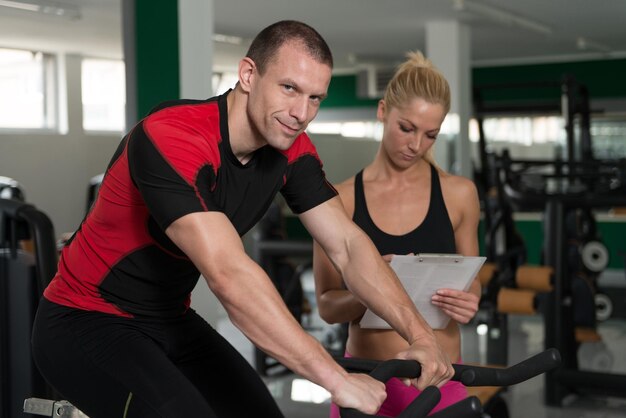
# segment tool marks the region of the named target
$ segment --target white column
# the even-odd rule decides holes
[[[68,112],[67,113],[67,128],[69,133],[75,136],[79,136],[83,134],[83,118],[82,95],[81,71],[82,61],[82,56],[74,54],[67,54],[64,58],[65,64],[66,88],[65,92],[66,96]]]
[[[470,50],[470,28],[456,21],[439,21],[426,23],[426,55],[445,76],[450,84],[451,92],[451,104],[450,117],[457,115],[459,123],[458,134],[454,136],[453,143],[455,151],[453,155],[449,155],[445,141],[437,141],[435,151],[436,160],[445,168],[457,174],[470,178],[472,177],[472,170],[470,157],[469,122],[472,112],[472,96]]]
[[[122,27],[126,85],[126,114],[125,125],[127,130],[131,128],[138,120],[137,111],[137,81],[136,72],[137,68],[136,51],[135,45],[136,41],[135,14],[135,1],[127,0],[121,2]]]
[[[178,0],[179,53],[180,95],[182,99],[205,99],[213,96],[212,82],[214,17],[213,0]],[[224,315],[219,302],[209,288],[205,280],[202,276],[192,293],[192,307],[208,322],[216,328],[218,321]]]
[[[212,82],[214,15],[214,0],[178,0],[179,49],[180,93],[181,98],[190,99],[204,99],[213,96]]]

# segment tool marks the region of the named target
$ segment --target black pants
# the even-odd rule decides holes
[[[282,417],[280,410],[258,374],[234,348],[193,310],[178,319],[136,318],[130,319],[102,313],[67,308],[42,299],[35,321],[33,336],[33,350],[35,361],[43,375],[60,394],[91,418],[119,418],[156,417],[180,418],[209,417]]]

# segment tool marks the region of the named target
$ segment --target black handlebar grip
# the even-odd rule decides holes
[[[392,377],[419,378],[421,374],[421,366],[417,361],[413,360],[390,359],[385,361],[357,358],[352,357],[350,358],[334,358],[345,370],[350,372],[365,373],[370,374],[378,380],[385,382]]]
[[[479,399],[475,396],[471,396],[453,404],[431,415],[429,418],[481,418],[483,413],[482,406]]]
[[[406,407],[404,411],[397,416],[397,418],[425,418],[428,414],[437,404],[441,398],[441,394],[438,388],[434,386],[426,387],[413,402]],[[366,414],[352,408],[340,408],[340,418],[384,418],[384,416]]]
[[[421,367],[417,361],[392,359],[382,362],[378,362],[375,368],[370,372],[370,376],[384,383],[393,377],[406,378],[412,378],[421,374]],[[397,417],[402,418],[419,418],[426,417],[431,410],[436,406],[441,397],[440,391],[436,387],[432,386],[427,388]],[[352,408],[340,408],[340,416],[343,418],[355,418],[378,417],[377,415],[369,415]],[[350,360],[350,370],[363,369],[367,370],[373,363],[367,360],[363,360],[364,364],[360,365],[360,360]]]
[[[468,386],[508,386],[516,384],[557,368],[561,363],[561,358],[558,350],[551,348],[510,367],[503,369],[464,365],[454,365],[455,373],[453,380],[459,381]]]
[[[392,359],[382,362],[371,371],[370,376],[384,383],[393,377],[406,378],[413,378],[420,375],[421,371],[421,366],[417,361],[409,360]]]
[[[365,359],[361,358],[349,357],[350,358],[342,357],[335,357],[334,360],[346,370],[350,372],[365,373],[369,373],[377,367],[382,361],[377,360]]]

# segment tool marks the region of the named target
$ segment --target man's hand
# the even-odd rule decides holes
[[[421,366],[421,376],[412,384],[420,390],[424,390],[426,387],[431,386],[442,387],[454,374],[454,370],[449,359],[434,337],[434,335],[427,335],[412,342],[408,349],[398,354],[396,358],[403,359],[410,359],[418,361]]]
[[[332,397],[332,401],[340,407],[357,409],[364,413],[372,415],[376,413],[386,398],[385,384],[365,374],[355,373],[350,373],[346,375],[345,380],[334,389],[331,393]]]
[[[440,308],[440,309],[454,320],[462,324],[467,324],[475,315],[478,310],[479,304],[479,297],[473,293],[451,289],[439,289],[431,299],[432,303]]]

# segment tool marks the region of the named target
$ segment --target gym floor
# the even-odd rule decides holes
[[[607,397],[577,397],[573,395],[565,399],[563,408],[544,406],[544,377],[540,376],[509,388],[501,395],[508,407],[510,418],[626,418],[626,399]],[[282,410],[287,418],[322,418],[328,416],[329,403],[324,390],[297,376],[288,373],[265,378],[269,389],[276,398]],[[598,331],[602,337],[601,342],[583,344],[579,351],[579,364],[581,369],[617,373],[626,373],[626,319],[610,319],[599,324]],[[509,315],[509,364],[513,364],[525,359],[543,350],[543,325],[541,316],[523,316]],[[463,358],[466,363],[484,363],[483,340],[478,336],[475,325],[462,326],[463,350]],[[253,346],[226,318],[218,323],[218,329],[253,365]]]

